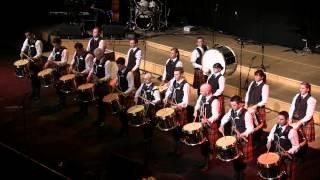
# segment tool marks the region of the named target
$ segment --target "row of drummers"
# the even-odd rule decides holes
[[[238,95],[231,99],[231,109],[224,115],[223,94],[225,80],[221,72],[223,66],[219,63],[214,63],[210,77],[205,76],[200,68],[195,66],[195,71],[193,87],[198,89],[199,97],[194,112],[194,122],[188,124],[186,107],[189,103],[189,85],[183,78],[183,71],[182,64],[179,60],[179,51],[174,47],[170,52],[170,57],[166,63],[161,86],[157,88],[151,82],[151,75],[145,74],[144,83],[140,86],[140,74],[139,67],[141,56],[141,51],[137,46],[139,42],[135,39],[129,41],[130,47],[126,58],[120,58],[115,62],[105,58],[104,50],[100,48],[93,48],[92,53],[87,53],[81,44],[75,43],[76,52],[70,67],[66,67],[66,61],[62,58],[66,57],[66,49],[62,47],[60,39],[53,39],[54,49],[44,65],[45,69],[41,71],[41,60],[37,61],[35,48],[34,40],[30,40],[27,35],[27,54],[23,55],[29,58],[15,62],[16,70],[18,76],[30,75],[33,87],[40,86],[41,82],[44,88],[55,83],[61,104],[65,104],[65,95],[76,88],[79,93],[78,99],[81,105],[80,112],[87,113],[87,102],[95,100],[98,106],[98,122],[103,125],[105,114],[105,103],[113,107],[113,112],[119,114],[119,118],[123,123],[121,133],[127,133],[128,118],[130,124],[134,126],[142,126],[145,130],[145,136],[150,137],[155,126],[164,131],[171,131],[175,140],[174,154],[181,154],[181,139],[188,145],[201,145],[204,158],[204,169],[207,169],[215,147],[223,147],[216,151],[219,159],[227,161],[235,160],[235,169],[240,178],[244,160],[252,158],[252,133],[258,143],[261,138],[262,129],[266,126],[265,107],[269,93],[269,87],[266,83],[266,74],[261,70],[256,70],[255,79],[249,86],[244,103]],[[293,129],[300,129],[308,142],[314,141],[314,126],[312,117],[316,101],[310,94],[311,86],[307,83],[301,83],[300,92],[294,98],[289,114],[289,119]],[[201,66],[201,57],[205,50],[203,38],[197,38],[197,47],[192,53],[191,62]],[[229,121],[232,125],[232,133],[237,136],[224,137],[219,139],[218,126],[221,119],[220,131],[227,136],[232,134],[224,132],[222,127]],[[160,99],[159,90],[168,89],[163,93],[164,103],[159,105]],[[88,42],[88,47],[95,43],[97,47],[100,43],[93,38]],[[292,137],[284,136],[293,145]],[[273,131],[281,137],[283,132]],[[139,101],[142,105],[133,105]],[[284,148],[287,152],[291,146]],[[273,129],[281,125],[277,123]],[[268,152],[267,158],[272,156]],[[149,118],[140,118],[142,115]],[[68,72],[73,74],[63,75]],[[22,62],[29,62],[24,65]],[[245,110],[250,107],[250,111]],[[136,93],[132,92],[137,89]]]

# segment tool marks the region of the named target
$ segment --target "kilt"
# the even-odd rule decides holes
[[[134,81],[134,86],[137,90],[140,86],[141,84],[140,72],[139,67],[137,70],[133,71]]]
[[[218,126],[217,122],[212,122],[214,123],[210,123],[210,127],[207,123],[207,125],[205,125],[205,136],[209,142],[210,144],[210,150],[214,150],[215,144],[218,138],[219,138],[218,131]]]
[[[199,89],[201,85],[205,83],[207,78],[208,77],[204,75],[202,70],[197,68],[196,69],[195,67],[194,72],[193,86],[195,89]]]
[[[307,122],[306,123],[306,124],[301,126],[300,128],[301,128],[304,135],[307,140],[307,142],[311,142],[315,141],[315,134],[314,119],[312,118]],[[299,120],[293,119],[293,122],[297,122]]]
[[[223,116],[225,113],[224,101],[224,97],[222,93],[221,95],[217,97],[220,105],[221,110],[220,108],[220,111]]]
[[[258,119],[259,123],[263,123],[263,127],[261,128],[265,128],[263,129],[267,128],[266,117],[266,113],[265,106],[261,107],[257,107],[256,116]]]
[[[188,123],[187,116],[187,109],[185,108],[181,108],[183,109],[176,110],[176,121],[178,124],[178,126],[182,127],[186,124]]]
[[[238,140],[238,147],[239,151],[241,151],[243,155],[242,157],[244,162],[248,162],[252,160],[253,160],[253,150],[252,139],[252,135],[247,136],[248,142],[246,142],[242,140]]]

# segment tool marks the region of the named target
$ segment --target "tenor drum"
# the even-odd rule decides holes
[[[201,144],[204,142],[205,142],[206,139],[203,133],[203,128],[202,123],[198,122],[194,122],[184,125],[182,130],[183,134],[183,141],[186,145],[193,146]]]
[[[208,50],[204,53],[202,60],[202,65],[203,63],[202,69],[205,74],[209,74],[210,71],[213,72],[213,66],[215,63],[219,63],[222,65],[223,69],[221,72],[221,74],[231,74],[236,70],[237,64],[236,59],[236,55],[232,49],[230,47],[226,46],[218,46],[217,48]]]
[[[111,93],[103,97],[103,102],[104,102],[109,106],[110,106],[112,113],[113,114],[114,114],[118,113],[124,109],[124,108],[121,104],[120,102],[119,95],[118,93]]]
[[[76,86],[75,81],[75,75],[73,74],[66,74],[68,75],[64,75],[58,79],[62,82],[60,90],[63,93],[68,94],[74,90]]]
[[[139,127],[148,123],[147,118],[144,117],[144,106],[142,105],[135,105],[131,107],[127,110],[127,112],[129,121],[129,125],[133,126],[134,127]]]
[[[172,108],[165,108],[161,109],[156,112],[156,116],[158,119],[158,128],[162,131],[168,131],[173,129],[176,128],[177,124],[175,120],[175,110]]]
[[[277,153],[269,152],[270,153],[265,153],[260,155],[257,160],[258,170],[258,175],[263,179],[279,179],[281,176],[282,175],[280,167],[280,157]]]
[[[41,86],[44,87],[48,87],[54,84],[54,76],[53,71],[55,71],[51,68],[46,68],[48,69],[45,69],[39,72],[38,75],[39,80],[40,78]]]
[[[94,91],[94,84],[92,83],[86,83],[81,85],[76,89],[78,89],[79,95],[79,101],[82,102],[87,103],[95,100]]]
[[[29,70],[28,66],[29,62],[27,59],[20,59],[22,60],[18,60],[14,62],[15,69],[16,75],[17,77],[21,78],[25,77],[29,74]]]
[[[223,161],[224,161],[228,162],[236,159],[239,157],[239,153],[238,151],[236,138],[233,136],[226,136],[219,138],[216,142],[216,144],[217,158]]]

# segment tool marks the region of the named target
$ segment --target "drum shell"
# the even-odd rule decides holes
[[[270,164],[264,164],[257,161],[258,171],[259,176],[264,179],[275,179],[279,178],[281,174],[280,163],[278,160],[277,162]]]
[[[129,121],[130,122],[128,122],[130,126],[137,127],[139,127],[144,125],[147,123],[147,119],[144,116],[144,110],[141,111],[133,113],[129,113],[129,112],[127,113]]]
[[[43,76],[39,76],[40,82],[42,87],[48,87],[53,85],[54,83],[54,75],[52,73],[48,73],[50,74],[47,74]]]
[[[94,88],[92,87],[93,88],[82,89],[78,89],[78,99],[80,102],[87,103],[95,100],[94,92]]]
[[[75,78],[71,78],[73,79],[63,80],[59,80],[61,81],[60,84],[60,91],[63,93],[68,94],[72,92],[76,87]]]
[[[165,117],[157,117],[158,121],[158,125],[157,125],[159,130],[164,131],[169,131],[175,128],[176,128],[177,124],[175,118],[175,113],[174,113],[170,115]]]
[[[200,128],[195,130],[189,131],[184,130],[183,128],[182,132],[183,130],[183,141],[186,145],[193,146],[201,144],[206,140],[203,132],[203,128],[202,127]]]
[[[223,147],[216,144],[216,153],[217,158],[223,161],[224,161],[228,162],[238,158],[239,157],[239,153],[236,142],[232,144],[227,146],[223,146]]]

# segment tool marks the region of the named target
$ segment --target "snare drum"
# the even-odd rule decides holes
[[[194,122],[184,125],[182,130],[184,138],[183,137],[183,141],[186,145],[193,146],[198,145],[204,143],[206,139],[203,133],[203,128],[202,123],[198,122]]]
[[[162,131],[168,131],[173,129],[176,128],[177,124],[175,120],[175,110],[172,108],[165,108],[158,110],[156,113],[156,117],[158,117],[158,128]]]
[[[64,75],[58,79],[62,82],[60,89],[61,92],[67,94],[68,94],[74,90],[76,86],[75,83],[75,75],[73,74],[66,74],[68,75]]]
[[[229,162],[230,161],[237,159],[239,156],[240,155],[238,151],[236,138],[233,136],[226,136],[219,138],[216,142],[216,144],[217,158],[223,161]]]
[[[44,87],[48,87],[54,84],[54,79],[53,70],[52,68],[48,68],[46,69],[45,69],[39,72],[38,74],[39,80],[40,78],[41,86]]]
[[[111,109],[112,113],[113,114],[114,114],[118,113],[124,109],[120,102],[119,98],[119,94],[117,93],[111,93],[103,97],[103,102],[107,103],[107,105],[109,105]]]
[[[258,175],[263,179],[278,179],[281,177],[280,162],[280,157],[277,153],[269,152],[270,153],[265,153],[260,155],[257,160],[258,170]]]
[[[92,83],[86,83],[81,85],[77,88],[79,93],[79,101],[82,102],[87,103],[95,100],[94,91],[94,84]]]
[[[127,110],[129,122],[129,126],[130,125],[134,127],[139,127],[146,124],[147,122],[148,124],[147,118],[144,117],[144,106],[142,105],[135,105],[131,107]]]
[[[14,65],[16,69],[15,68],[16,75],[17,77],[22,78],[27,76],[28,74],[29,76],[29,70],[28,66],[29,62],[27,59],[20,59],[22,60],[18,60],[14,62]]]

